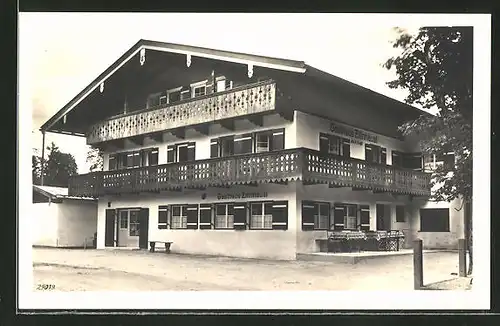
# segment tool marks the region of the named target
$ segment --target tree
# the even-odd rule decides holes
[[[403,53],[387,60],[383,66],[388,69],[395,68],[397,78],[387,83],[390,88],[400,88],[408,91],[405,103],[419,105],[425,109],[433,109],[438,113],[434,115],[423,114],[415,120],[407,122],[399,127],[405,136],[417,136],[423,154],[437,155],[453,152],[456,159],[454,168],[450,170],[440,166],[433,174],[431,185],[438,185],[437,189],[432,195],[435,200],[450,202],[458,197],[462,199],[462,208],[466,205],[471,205],[472,193],[472,122],[473,112],[472,108],[473,64],[473,27],[425,27],[419,29],[418,35],[411,35],[401,29],[397,29],[399,35],[393,44],[394,48],[400,48]],[[468,208],[465,208],[466,224],[465,233],[470,261],[468,273],[472,274],[472,221]]]
[[[87,155],[86,162],[91,164],[90,165],[89,169],[92,173],[92,171],[102,171],[103,169],[103,154],[101,150],[96,148],[92,148],[88,150]]]
[[[41,169],[41,161],[40,157],[36,156],[37,155],[32,155],[32,180],[33,184],[40,185],[40,181],[41,172],[40,167]]]
[[[64,153],[60,152],[59,148],[52,142],[51,145],[46,148],[48,151],[48,155],[47,160],[43,162],[44,166],[44,185],[64,187],[68,187],[68,181],[70,176],[77,174],[77,165],[74,158],[72,154]]]

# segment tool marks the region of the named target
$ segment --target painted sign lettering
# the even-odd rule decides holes
[[[234,199],[257,198],[264,198],[268,197],[268,193],[266,192],[261,193],[257,192],[240,192],[242,193],[237,193],[233,194],[225,193],[227,194],[219,193],[217,195],[217,200]]]
[[[332,122],[330,125],[330,131],[334,133],[352,138],[363,141],[369,141],[367,142],[377,143],[378,139],[379,138],[375,135],[369,134],[361,130],[340,125]]]

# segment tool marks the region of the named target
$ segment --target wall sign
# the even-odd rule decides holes
[[[267,198],[269,193],[265,192],[242,192],[240,193],[236,193],[232,194],[226,193],[218,193],[217,196],[217,200],[234,199],[256,198]]]
[[[333,122],[330,125],[330,131],[334,133],[352,138],[353,142],[360,144],[363,144],[359,141],[366,141],[374,143],[377,143],[378,139],[379,138],[375,135],[369,134],[361,130],[337,124]]]

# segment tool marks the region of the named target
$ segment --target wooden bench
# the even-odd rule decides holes
[[[170,253],[170,249],[171,245],[173,242],[157,241],[150,241],[150,252],[155,252],[156,243],[161,243],[165,245],[165,249],[166,253]]]

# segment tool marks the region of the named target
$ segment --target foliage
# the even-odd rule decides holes
[[[397,76],[395,80],[388,82],[389,88],[400,88],[408,90],[408,95],[405,100],[409,104],[418,105],[425,109],[433,109],[437,111],[437,115],[424,114],[414,121],[410,121],[401,126],[400,130],[407,136],[413,135],[418,137],[423,154],[443,154],[449,152],[454,152],[457,159],[452,173],[440,166],[433,176],[433,185],[439,185],[433,193],[433,198],[437,200],[451,201],[456,198],[462,198],[467,201],[471,201],[472,191],[472,57],[473,41],[471,27],[427,27],[420,29],[417,35],[410,35],[402,30],[398,30],[400,34],[392,46],[403,50],[399,56],[388,59],[384,66],[388,69],[395,68]]]
[[[427,27],[419,29],[417,35],[410,35],[399,28],[399,36],[393,44],[394,48],[399,48],[403,50],[399,56],[388,59],[384,65],[388,69],[395,68],[397,76],[395,80],[388,82],[389,88],[400,88],[409,91],[405,101],[409,104],[418,105],[425,109],[435,109],[437,115],[423,114],[415,120],[404,124],[399,128],[405,136],[417,136],[423,154],[433,154],[440,155],[450,152],[455,153],[456,161],[452,171],[441,166],[434,172],[432,181],[433,191],[432,198],[441,201],[451,201],[457,198],[462,198],[462,203],[470,204],[472,197],[472,137],[473,113],[472,100],[473,78],[473,27]],[[472,218],[470,213],[465,213],[468,221],[465,230],[470,261],[468,273],[472,274]]]
[[[41,169],[41,161],[40,157],[36,156],[37,155],[32,155],[32,180],[33,184],[40,185]]]
[[[45,185],[51,186],[68,187],[68,181],[70,176],[77,174],[77,165],[74,158],[72,154],[64,153],[60,152],[59,148],[52,142],[51,145],[46,148],[48,152],[47,160],[43,162],[44,184]]]
[[[92,171],[102,171],[103,169],[103,154],[101,150],[94,148],[90,148],[87,153],[87,155],[86,162],[91,164],[90,165],[89,169],[92,173]]]

